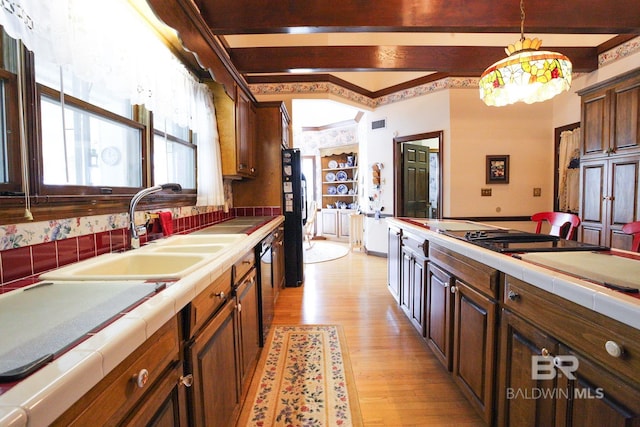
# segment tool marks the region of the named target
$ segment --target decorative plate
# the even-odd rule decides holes
[[[337,191],[335,186],[329,186],[327,189],[327,193],[331,195],[335,195]]]
[[[336,180],[336,175],[332,172],[330,172],[325,175],[325,180],[328,182],[332,182]]]
[[[341,184],[337,186],[337,191],[339,194],[343,194],[343,195],[348,193],[348,188],[345,184]]]
[[[344,171],[340,171],[338,172],[337,172],[336,176],[339,182],[340,181],[346,181],[348,177],[346,172]]]
[[[330,162],[329,160],[328,167],[331,168],[337,168],[338,166],[338,162],[335,160],[331,160]]]

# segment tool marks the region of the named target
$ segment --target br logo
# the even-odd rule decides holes
[[[578,359],[574,356],[568,355],[562,355],[553,357],[538,355],[532,355],[532,379],[537,380],[553,380],[557,375],[562,374],[570,380],[575,380],[576,378],[573,373],[578,369],[579,363]]]

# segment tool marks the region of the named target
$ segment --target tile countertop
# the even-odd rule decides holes
[[[254,247],[280,225],[284,220],[284,216],[277,216],[233,245],[229,250],[206,265],[184,277],[157,295],[151,298],[33,374],[18,383],[0,396],[0,427],[37,426],[49,425],[53,421],[96,384],[163,325],[174,316],[241,256]]]
[[[409,218],[387,218],[388,223],[401,228],[414,230],[428,235],[428,239],[442,246],[457,252],[535,286],[635,328],[640,330],[640,299],[607,288],[603,286],[524,261],[505,254],[494,252],[460,240],[443,235],[433,230],[428,227],[428,220],[420,219],[419,222],[426,225],[419,225],[417,220],[413,221]],[[629,253],[625,251],[611,250],[614,252]]]

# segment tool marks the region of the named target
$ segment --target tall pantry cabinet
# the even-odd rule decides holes
[[[580,91],[582,106],[581,126],[582,130],[581,155],[581,202],[580,215],[582,223],[580,240],[589,243],[599,244],[622,249],[631,249],[631,237],[621,231],[622,226],[629,222],[640,220],[640,187],[638,182],[640,174],[640,68],[628,73]]]

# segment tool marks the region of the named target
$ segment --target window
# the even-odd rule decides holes
[[[20,136],[18,112],[18,95],[16,63],[17,59],[17,44],[14,40],[7,36],[5,32],[0,31],[2,44],[0,47],[2,52],[0,66],[0,195],[18,195],[22,190],[22,177]]]
[[[186,127],[181,127],[167,119],[163,119],[154,114],[153,159],[154,184],[173,183],[179,183],[184,190],[196,190],[196,155],[195,134]]]
[[[112,115],[95,107],[81,106],[75,98],[64,96],[64,115],[61,101],[50,96],[58,93],[42,88],[40,99],[41,129],[43,164],[43,182],[44,186],[55,185],[114,187],[142,187],[142,142],[143,130],[141,125],[130,120]]]

